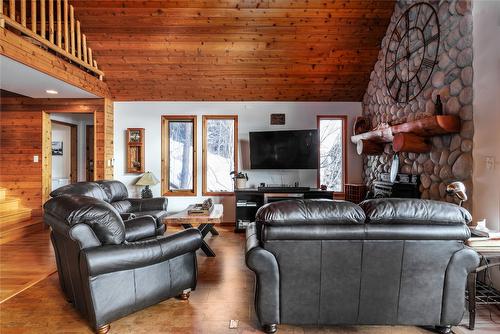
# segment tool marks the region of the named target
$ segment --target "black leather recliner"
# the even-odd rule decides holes
[[[197,265],[195,251],[200,247],[202,240],[200,232],[195,229],[189,229],[167,236],[156,236],[157,226],[155,221],[151,216],[137,217],[124,223],[117,210],[107,202],[91,197],[76,195],[61,195],[51,199],[44,204],[44,220],[51,228],[51,238],[56,257],[60,285],[67,298],[73,305],[90,323],[97,333],[107,333],[110,322],[174,296],[189,297],[189,289],[194,290],[197,282]]]
[[[477,253],[463,244],[471,236],[467,224],[472,218],[466,210],[453,204],[426,200],[404,199],[379,199],[362,202],[360,206],[345,201],[313,200],[283,201],[266,205],[259,209],[255,222],[247,228],[246,264],[256,275],[255,307],[258,318],[265,332],[274,333],[278,324],[323,325],[408,325],[435,326],[444,332],[450,332],[450,328],[461,321],[464,312],[466,277],[480,263]]]
[[[102,180],[94,182],[80,182],[67,185],[56,189],[50,193],[51,198],[63,195],[80,195],[93,197],[110,203],[120,214],[124,220],[137,217],[146,216],[152,216],[156,221],[156,231],[157,235],[163,235],[166,228],[162,221],[163,217],[167,216],[167,211],[168,199],[164,197],[150,198],[146,199],[138,198],[129,198],[127,187],[122,182],[114,180]]]

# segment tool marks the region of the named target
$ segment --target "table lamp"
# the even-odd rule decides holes
[[[463,202],[467,201],[468,198],[466,194],[466,188],[464,184],[461,182],[457,181],[451,183],[447,186],[446,191],[448,194],[455,195],[460,201],[459,206],[460,204],[461,207]]]
[[[149,172],[144,173],[140,178],[135,184],[135,185],[140,186],[145,186],[145,187],[141,192],[141,197],[144,198],[152,198],[153,196],[152,192],[149,186],[155,185],[159,183],[159,181],[154,175],[154,174],[148,171]]]

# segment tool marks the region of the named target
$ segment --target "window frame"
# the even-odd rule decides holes
[[[197,115],[163,115],[162,118],[161,139],[162,143],[161,165],[161,187],[162,195],[167,196],[197,196],[197,177],[198,179],[197,170]],[[191,121],[193,124],[193,190],[185,190],[173,191],[169,189],[170,168],[169,151],[170,140],[169,125],[170,121]]]
[[[343,188],[341,192],[333,191],[335,196],[341,197],[345,195],[345,185],[347,184],[348,176],[347,153],[347,125],[348,115],[317,115],[318,146],[318,158],[317,181],[317,187],[319,188],[321,184],[321,152],[320,141],[321,137],[320,128],[320,124],[321,120],[342,120],[342,143],[343,147],[342,154],[342,160],[343,164],[342,168],[343,182]]]
[[[234,151],[233,149],[234,157],[234,169],[237,174],[238,170],[238,115],[203,115],[202,118],[202,196],[234,196],[234,190],[230,192],[213,192],[207,190],[207,150],[206,152],[207,144],[207,124],[209,120],[225,120],[229,119],[234,121],[234,136]]]

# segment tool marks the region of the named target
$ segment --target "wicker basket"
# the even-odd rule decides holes
[[[365,199],[367,193],[367,189],[366,185],[362,184],[346,184],[345,187],[345,200],[358,204],[359,203]]]

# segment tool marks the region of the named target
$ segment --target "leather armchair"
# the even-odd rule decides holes
[[[167,236],[156,236],[156,221],[150,216],[140,217],[124,222],[115,208],[107,202],[91,197],[75,195],[62,195],[50,199],[44,206],[44,220],[51,228],[51,238],[56,257],[60,285],[67,298],[98,333],[107,333],[110,322],[174,296],[189,297],[189,290],[194,290],[197,282],[197,265],[195,252],[200,246],[202,241],[200,232],[195,229],[189,229]]]
[[[58,188],[50,193],[51,198],[63,195],[76,195],[89,196],[110,203],[119,213],[123,220],[127,220],[144,216],[150,216],[154,218],[156,222],[156,226],[155,230],[157,235],[163,235],[166,229],[162,221],[164,216],[167,214],[168,199],[164,197],[142,199],[140,198],[129,198],[128,190],[122,182],[114,180],[103,180],[94,182],[80,182],[71,184]]]
[[[264,206],[257,212],[256,221],[247,228],[246,263],[256,276],[255,307],[257,316],[266,333],[275,333],[278,324],[323,325],[406,325],[435,326],[444,332],[450,332],[451,326],[459,323],[463,316],[467,275],[478,266],[479,260],[477,253],[463,244],[471,235],[466,225],[472,218],[466,210],[453,204],[425,200],[405,199],[379,199],[366,201],[358,205],[342,201],[320,200],[305,200],[276,202]]]

